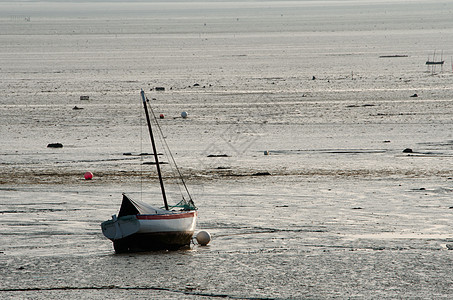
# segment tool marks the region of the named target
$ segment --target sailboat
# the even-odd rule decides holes
[[[116,253],[161,250],[175,250],[189,246],[195,230],[197,215],[197,209],[194,203],[178,169],[177,169],[186,190],[189,199],[182,198],[182,200],[174,206],[169,206],[168,204],[153,133],[147,101],[144,91],[142,89],[141,94],[156,167],[164,206],[160,208],[135,200],[123,193],[123,198],[118,215],[113,215],[111,219],[101,223],[102,233],[113,242],[113,246]]]
[[[434,51],[433,60],[430,60],[428,56],[428,60],[426,61],[426,65],[443,65],[445,61],[443,59],[443,52],[442,50],[441,57],[440,61],[436,61],[436,51]]]

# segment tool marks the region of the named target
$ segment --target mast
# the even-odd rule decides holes
[[[143,102],[146,118],[149,132],[155,160],[158,175],[162,194],[163,199],[166,211],[167,210],[169,210],[164,186],[163,182],[159,163],[158,156],[156,148],[150,121],[148,109],[146,104],[146,100],[144,91],[142,89],[141,91],[141,95]]]

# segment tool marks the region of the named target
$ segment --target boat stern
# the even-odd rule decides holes
[[[103,231],[104,236],[113,241],[116,240],[121,239],[134,234],[140,230],[140,223],[135,215],[131,215],[119,217],[119,218],[115,215],[113,215],[111,220],[108,220],[101,223],[102,233]]]

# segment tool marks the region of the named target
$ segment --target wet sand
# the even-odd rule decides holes
[[[1,227],[0,244],[1,298],[39,299],[74,298],[119,298],[206,299],[222,297],[234,299],[375,298],[450,298],[452,294],[452,232],[453,150],[452,87],[453,75],[448,61],[452,47],[449,4],[423,0],[416,3],[368,1],[356,6],[353,1],[328,1],[330,6],[307,2],[206,2],[194,9],[188,3],[177,7],[172,3],[111,3],[106,13],[105,3],[77,4],[45,4],[40,9],[33,3],[0,3],[0,21],[5,31],[0,37],[0,135],[3,141],[0,150]],[[159,122],[199,208],[198,230],[210,231],[214,241],[207,247],[196,245],[185,251],[115,255],[110,241],[103,237],[99,224],[118,211],[122,192],[157,205],[160,198],[154,167],[144,164],[151,161],[149,143],[138,92],[144,88],[156,114],[166,115]],[[425,60],[444,48],[445,68],[427,69]],[[176,182],[167,165],[162,165],[171,199],[178,202]],[[86,170],[94,173],[94,180],[83,180]],[[47,148],[50,143],[62,143],[64,148]],[[185,119],[180,117],[182,110],[189,114]]]

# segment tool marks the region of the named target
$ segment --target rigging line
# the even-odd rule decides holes
[[[182,182],[184,184],[181,173],[179,171],[179,176],[175,176],[178,174],[175,170],[175,167],[177,170],[177,166],[169,147],[165,140],[162,129],[160,127],[155,114],[150,105],[148,105],[152,114],[154,123],[159,130],[158,135],[160,141],[163,147],[163,149],[167,158],[171,158],[173,163],[169,164],[174,177],[175,177],[179,178]],[[184,201],[185,201],[183,193],[179,184],[177,184],[177,186],[182,197]],[[190,193],[189,196],[190,198]]]
[[[164,154],[164,155],[167,159],[171,157],[171,153],[168,147],[166,147],[165,143],[165,139],[161,131],[159,131],[157,135],[156,135],[160,144],[162,147]],[[156,128],[159,128],[159,123],[158,125],[157,119],[152,110],[150,106],[149,109],[151,112],[153,119],[151,120]],[[169,164],[173,177],[178,178],[177,173],[174,168],[173,163],[169,163]],[[178,189],[180,194],[183,195],[181,188],[179,184],[177,184]]]
[[[140,131],[140,153],[143,153],[143,128],[144,114],[143,110],[140,110],[140,115],[139,119],[140,119],[139,123]],[[142,155],[140,155],[140,200],[143,201],[143,166],[144,156]]]
[[[179,175],[179,177],[183,185],[188,196],[190,201],[193,203],[193,201],[189,191],[183,177],[181,172],[180,171],[179,167],[178,167],[174,158],[165,139],[163,138],[162,139],[166,149],[168,149],[169,155]],[[162,130],[158,122],[154,112],[151,106],[148,101],[148,107],[149,107],[161,136],[163,137],[163,134]],[[184,197],[183,198],[185,201]]]
[[[159,130],[155,136],[155,139],[157,135],[158,142],[160,142],[161,147],[165,157],[167,158],[171,157],[171,152],[169,148],[165,143],[165,141],[162,130],[161,129],[157,120],[157,118],[150,104],[149,105],[149,100],[150,99],[146,98],[148,104],[147,106],[151,116],[150,120],[153,124],[154,128],[158,128]],[[177,173],[174,168],[172,163],[169,163],[169,164],[173,177],[178,178]],[[183,193],[179,184],[177,184],[179,191],[183,198],[184,199]]]

